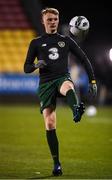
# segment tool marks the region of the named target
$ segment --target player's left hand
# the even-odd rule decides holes
[[[89,84],[89,93],[92,94],[93,97],[96,97],[97,95],[97,85],[95,80],[91,80],[93,81]]]

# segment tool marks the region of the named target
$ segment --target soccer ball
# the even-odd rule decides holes
[[[69,23],[69,30],[72,35],[73,36],[79,41],[83,41],[86,37],[89,31],[90,25],[89,21],[86,17],[82,16],[76,16],[72,18]]]
[[[86,109],[85,113],[87,116],[92,117],[96,115],[97,114],[97,110],[95,106],[91,105]]]

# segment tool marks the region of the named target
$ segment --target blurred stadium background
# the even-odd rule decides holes
[[[39,113],[38,104],[39,104],[38,99],[36,94],[39,82],[38,71],[28,75],[24,74],[23,67],[29,43],[33,38],[37,37],[43,33],[43,28],[41,24],[40,12],[42,8],[49,7],[54,7],[59,9],[60,13],[60,22],[59,31],[62,33],[67,35],[68,31],[68,24],[71,18],[77,15],[84,15],[90,22],[90,30],[85,40],[81,45],[90,58],[95,72],[98,86],[98,94],[94,102],[89,98],[86,99],[87,106],[90,104],[97,106],[98,116],[92,118],[92,124],[89,123],[88,117],[84,117],[86,122],[83,122],[81,127],[75,128],[75,134],[76,138],[79,138],[78,134],[81,135],[79,141],[77,140],[80,146],[75,152],[72,152],[73,148],[74,140],[68,141],[71,145],[70,150],[66,155],[64,148],[66,149],[64,144],[66,139],[69,137],[69,133],[74,134],[74,127],[72,122],[59,122],[59,135],[63,145],[61,147],[65,154],[62,154],[63,164],[69,161],[66,156],[70,157],[70,168],[65,165],[65,178],[112,178],[112,154],[111,156],[112,148],[111,144],[112,142],[112,132],[111,134],[112,118],[112,60],[109,56],[109,52],[112,47],[112,37],[111,33],[112,31],[111,10],[109,4],[92,2],[74,2],[76,6],[73,6],[73,1],[64,2],[64,7],[62,2],[49,0],[46,1],[42,0],[0,0],[0,128],[0,163],[1,161],[0,170],[0,178],[26,178],[32,175],[32,171],[36,171],[37,167],[45,165],[45,173],[42,169],[43,174],[46,178],[50,169],[47,163],[51,163],[47,155],[48,151],[46,143],[42,134],[44,133],[43,122],[38,121],[38,127],[36,123],[37,119],[42,119]],[[81,76],[77,81],[80,85],[80,91],[86,93],[87,81]],[[62,108],[63,115],[61,114],[62,119],[64,119],[64,115],[66,110],[66,118],[71,117],[70,110]],[[88,153],[87,159],[84,153],[91,150],[96,150],[95,159]],[[73,174],[72,168],[76,169],[75,175],[67,176],[69,173]],[[82,144],[85,144],[85,152],[82,153]],[[43,151],[42,157],[45,153],[45,161],[40,156]],[[76,159],[75,166],[73,162],[72,156]],[[78,173],[79,168],[81,170],[82,166],[86,168]],[[91,142],[89,145],[89,140],[92,141],[95,146],[91,146]],[[70,132],[66,131],[69,125]],[[64,123],[66,130],[62,129]],[[94,139],[89,138],[94,134]],[[38,146],[40,146],[39,152],[37,153]],[[91,129],[87,133],[85,129]],[[37,130],[41,138],[38,137]],[[88,162],[85,167],[84,162]],[[89,164],[91,158],[93,161]],[[102,167],[99,173],[98,169]],[[76,151],[77,157],[74,156]],[[81,87],[85,87],[82,91]],[[17,153],[21,153],[20,157]],[[91,167],[88,172],[86,170]],[[36,175],[40,175],[38,171]],[[35,160],[38,156],[38,161]],[[63,130],[64,132],[64,139],[63,136]],[[85,138],[82,137],[86,134]],[[85,140],[89,137],[88,141]],[[43,143],[43,146],[39,144]],[[31,107],[28,106],[30,103]],[[83,77],[85,72],[83,72]],[[91,147],[91,149],[86,149]]]
[[[40,12],[42,8],[49,6],[57,7],[60,11],[60,24],[59,31],[64,34],[68,34],[67,30],[68,24],[71,18],[77,15],[83,15],[87,17],[90,22],[90,30],[85,40],[82,44],[83,49],[85,50],[90,58],[93,65],[98,85],[98,96],[96,102],[98,104],[108,104],[108,105],[112,104],[112,83],[111,78],[112,66],[112,62],[109,58],[109,51],[112,45],[111,29],[111,20],[107,17],[110,17],[109,5],[107,7],[99,4],[97,4],[97,9],[95,4],[87,4],[86,2],[82,2],[81,4],[77,2],[77,5],[74,9],[69,2],[69,9],[67,2],[65,7],[60,7],[60,2],[55,2],[55,4],[51,1],[46,1],[32,0],[34,1],[26,0],[0,0],[0,5],[1,9],[0,14],[0,103],[15,101],[26,100],[30,102],[35,102],[37,98],[34,97],[38,86],[38,73],[32,75],[26,76],[23,71],[23,67],[25,59],[28,46],[32,38],[39,36],[43,33],[43,28],[41,24]],[[27,94],[30,98],[24,98]]]

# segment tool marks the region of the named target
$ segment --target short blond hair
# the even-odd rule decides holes
[[[41,14],[42,16],[48,13],[53,13],[51,14],[59,15],[59,11],[55,8],[50,8],[48,7],[46,8],[41,11]]]

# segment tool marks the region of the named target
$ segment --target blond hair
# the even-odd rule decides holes
[[[59,15],[59,11],[57,9],[53,8],[50,8],[48,7],[44,9],[41,11],[41,14],[42,16],[48,13],[53,13],[51,14]]]

